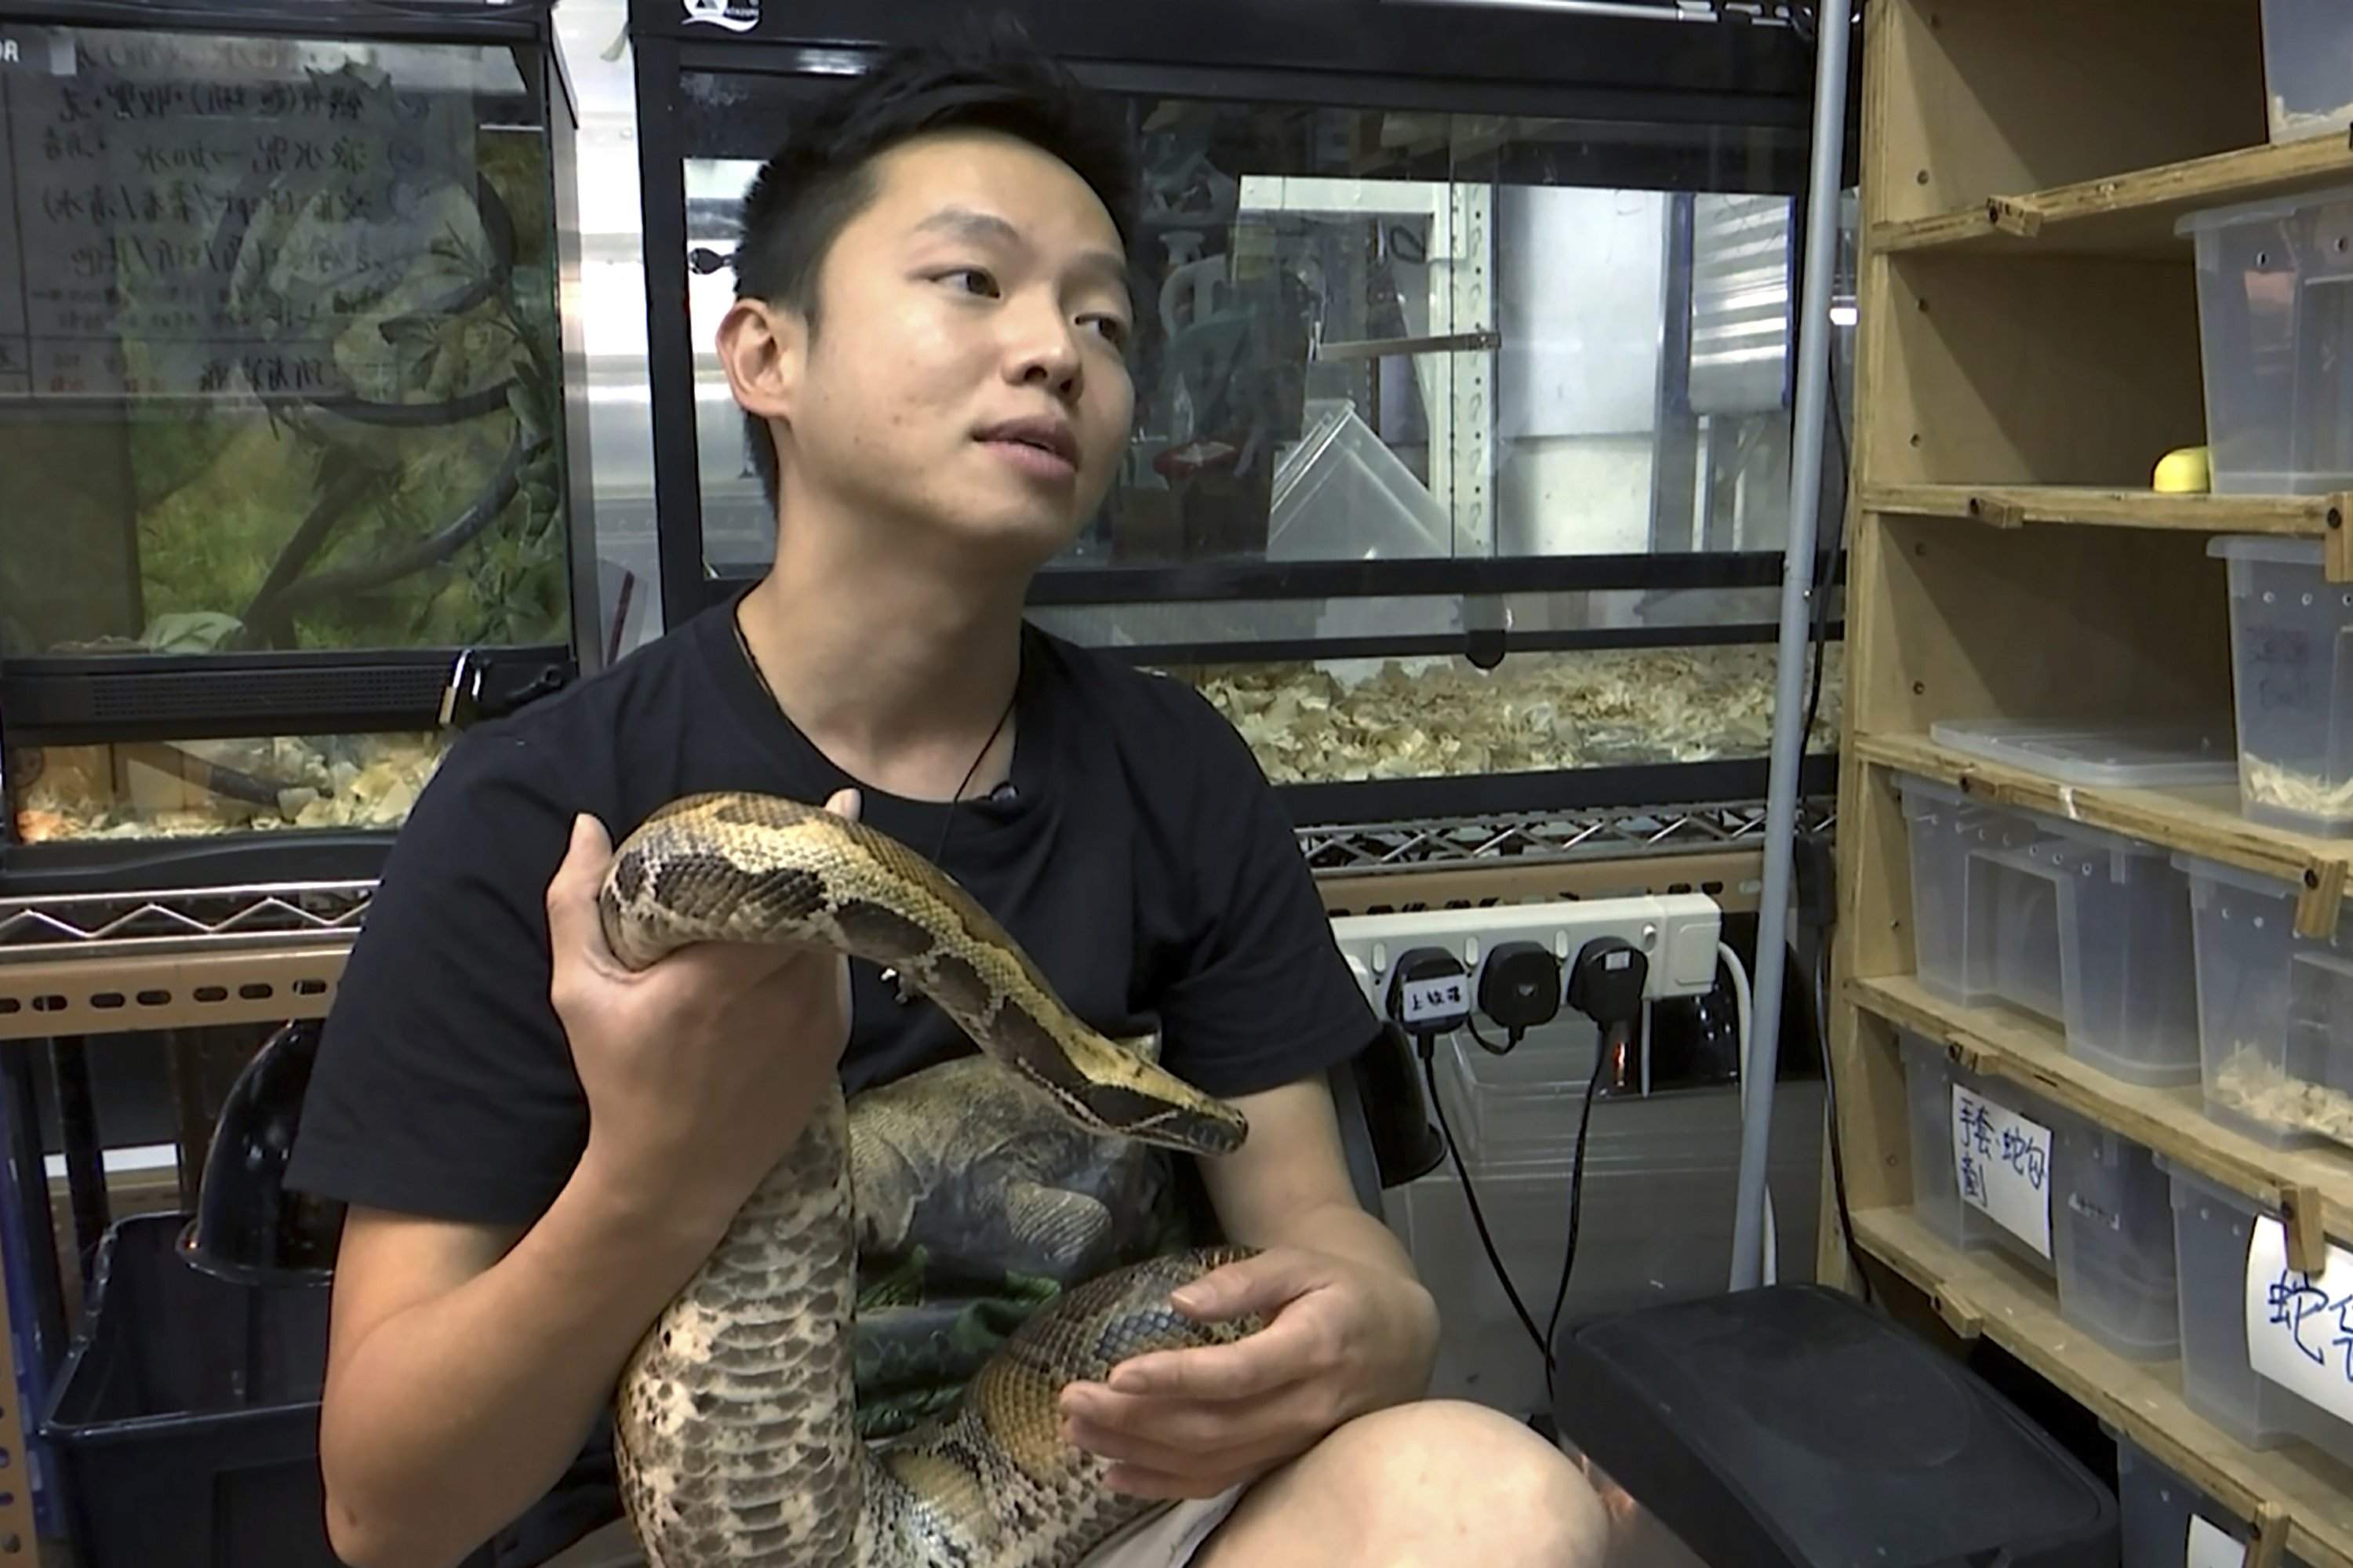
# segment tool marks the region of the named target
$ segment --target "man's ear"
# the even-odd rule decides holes
[[[743,298],[733,302],[716,332],[716,348],[736,402],[748,412],[767,420],[790,421],[806,356],[807,332],[798,315],[755,298]]]

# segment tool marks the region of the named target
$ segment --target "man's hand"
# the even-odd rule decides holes
[[[551,991],[589,1108],[589,1135],[580,1171],[601,1186],[659,1197],[679,1224],[704,1228],[724,1224],[797,1135],[847,1045],[849,1020],[848,964],[836,953],[779,945],[704,943],[682,948],[637,974],[622,968],[604,943],[596,898],[614,853],[601,823],[578,819],[567,853],[546,892],[553,962]],[[828,801],[828,810],[855,820],[858,798],[845,789]]]
[[[1228,1320],[1259,1313],[1267,1326],[1233,1344],[1145,1354],[1118,1364],[1104,1383],[1073,1383],[1060,1395],[1065,1440],[1113,1462],[1106,1481],[1115,1490],[1155,1499],[1210,1498],[1306,1451],[1335,1427],[1359,1414],[1419,1394],[1429,1298],[1413,1281],[1370,1264],[1295,1247],[1277,1247],[1211,1273],[1171,1295],[1176,1308],[1197,1321]]]

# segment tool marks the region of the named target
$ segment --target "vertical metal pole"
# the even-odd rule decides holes
[[[1834,336],[1829,316],[1839,238],[1851,20],[1847,0],[1818,6],[1816,99],[1801,299],[1796,336],[1799,362],[1765,847],[1765,862],[1753,988],[1751,1043],[1744,1072],[1749,1078],[1738,1174],[1731,1289],[1750,1289],[1761,1283],[1764,1213],[1786,964],[1787,913],[1792,888],[1797,796],[1805,745],[1804,705],[1830,355]]]

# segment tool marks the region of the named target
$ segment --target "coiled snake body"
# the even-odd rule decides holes
[[[715,1249],[651,1327],[626,1365],[615,1400],[616,1456],[625,1511],[652,1568],[1068,1568],[1124,1526],[1166,1505],[1104,1489],[1103,1462],[1060,1441],[1056,1396],[1069,1381],[1103,1378],[1117,1361],[1149,1350],[1231,1340],[1261,1326],[1254,1318],[1197,1325],[1168,1304],[1170,1289],[1245,1252],[1208,1248],[1115,1269],[1067,1291],[1029,1318],[968,1383],[956,1406],[901,1439],[871,1447],[855,1431],[852,1317],[856,1263],[845,1100],[837,1080],[790,1150],[743,1206]],[[1076,1020],[1008,934],[961,886],[898,841],[822,809],[757,794],[690,796],[655,812],[619,845],[600,893],[601,924],[615,957],[635,969],[694,941],[772,942],[836,950],[892,967],[954,1019],[984,1052],[1080,1128],[1208,1155],[1237,1149],[1247,1132],[1240,1114]]]

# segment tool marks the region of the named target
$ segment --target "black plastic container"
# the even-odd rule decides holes
[[[1553,1412],[1560,1433],[1700,1562],[1752,1568],[1820,1568],[1868,1563],[1878,1568],[2116,1568],[2120,1511],[2110,1488],[1991,1386],[1910,1332],[1841,1293],[1816,1285],[1781,1285],[1626,1313],[1563,1333]]]
[[[239,1284],[205,1273],[179,1255],[187,1214],[127,1217],[108,1230],[90,1297],[89,1330],[70,1352],[40,1423],[64,1493],[78,1568],[339,1568],[326,1534],[316,1438],[330,1323],[328,1283]]]

